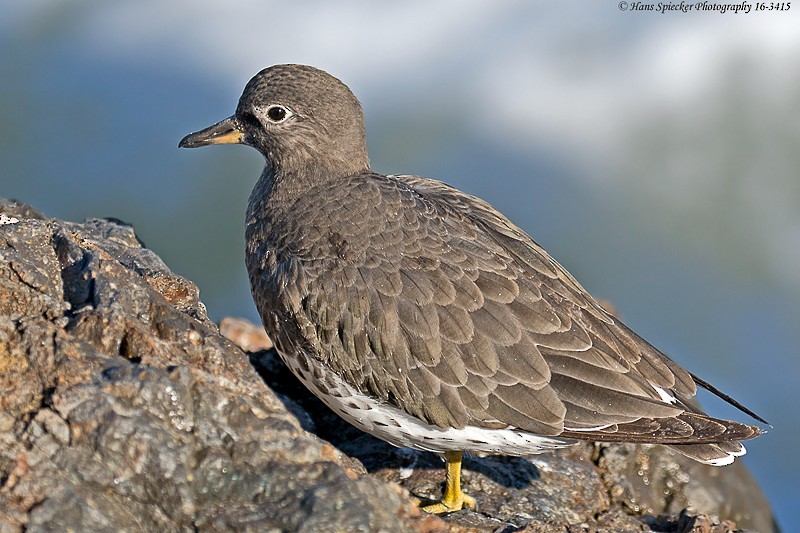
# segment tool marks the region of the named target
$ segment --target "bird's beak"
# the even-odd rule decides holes
[[[200,131],[192,133],[184,137],[180,142],[178,146],[181,148],[192,148],[215,144],[239,144],[243,143],[244,132],[240,129],[234,115],[219,122]]]

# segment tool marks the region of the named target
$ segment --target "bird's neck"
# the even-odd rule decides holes
[[[322,186],[328,182],[332,183],[341,178],[361,174],[370,171],[368,159],[364,157],[342,158],[324,158],[324,161],[318,161],[314,158],[305,158],[302,162],[294,161],[289,165],[281,165],[277,167],[267,164],[251,194],[251,203],[255,200],[262,199],[267,202],[263,207],[289,206],[311,188]]]
[[[289,223],[294,217],[294,207],[309,190],[330,183],[332,187],[341,178],[369,172],[369,165],[365,163],[357,168],[343,164],[341,169],[329,162],[323,167],[312,164],[291,172],[281,171],[268,164],[265,168],[250,195],[246,218],[248,232],[253,231],[266,232],[277,225]]]
[[[285,178],[277,176],[273,169],[268,165],[264,169],[250,194],[246,217],[248,231],[253,224],[261,225],[268,224],[276,215],[281,216],[275,211],[281,211],[281,206],[291,203],[296,194],[293,187],[287,187]]]

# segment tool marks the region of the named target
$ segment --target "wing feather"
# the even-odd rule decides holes
[[[303,325],[304,345],[314,346],[314,357],[363,393],[380,398],[440,428],[472,426],[516,428],[543,435],[560,435],[586,439],[655,442],[692,446],[755,436],[758,428],[694,413],[682,401],[696,394],[695,382],[691,375],[608,313],[578,283],[530,237],[486,203],[434,180],[405,176],[388,177],[371,174],[349,178],[347,184],[309,193],[290,208],[297,222],[281,229],[281,240],[274,249],[292,251],[248,262],[255,287],[264,282],[259,274],[270,267],[272,281],[283,289],[276,302],[260,295],[258,303],[266,324],[277,331],[289,319]],[[686,448],[683,453],[707,457],[738,451],[730,446],[714,448]],[[279,348],[283,354],[299,349],[288,335],[280,335]],[[672,404],[664,400],[656,386],[680,399]],[[307,222],[302,215],[314,212]]]

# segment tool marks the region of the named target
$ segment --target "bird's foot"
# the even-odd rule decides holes
[[[465,494],[461,489],[461,467],[463,452],[459,451],[445,451],[444,456],[446,463],[446,475],[444,495],[442,499],[438,501],[422,507],[423,510],[431,513],[438,514],[447,513],[462,510],[465,505],[474,509],[476,506],[476,500],[472,497]]]
[[[462,510],[465,506],[475,510],[477,504],[475,498],[461,492],[457,495],[451,495],[454,497],[448,498],[447,496],[441,500],[427,505],[421,506],[422,510],[434,514],[442,514]]]

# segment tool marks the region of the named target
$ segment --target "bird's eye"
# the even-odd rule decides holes
[[[267,111],[267,116],[270,121],[274,123],[280,123],[284,121],[289,117],[291,113],[285,107],[276,105],[270,107]]]

